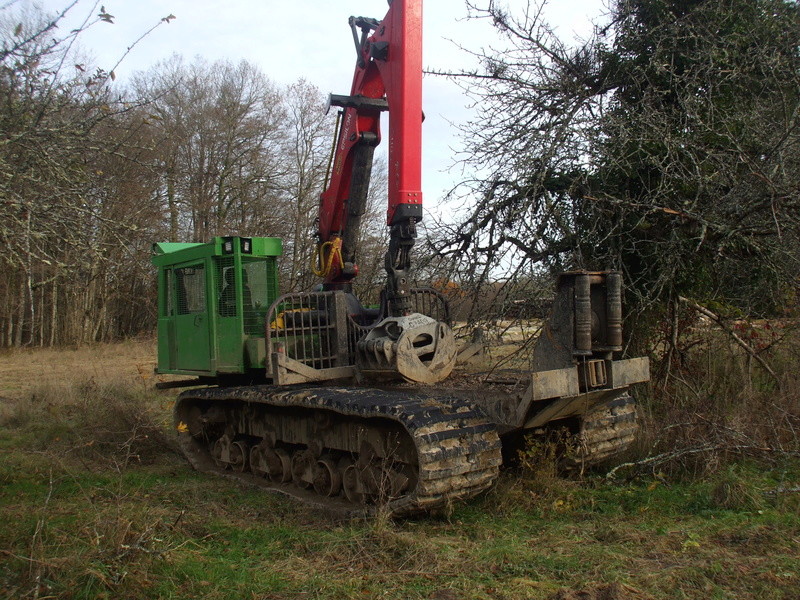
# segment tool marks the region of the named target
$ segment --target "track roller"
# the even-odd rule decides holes
[[[296,451],[291,458],[291,471],[292,481],[299,487],[303,489],[307,489],[312,487],[314,480],[313,468],[316,462],[314,453],[308,449]]]
[[[217,465],[240,473],[246,471],[248,464],[248,459],[249,453],[246,442],[240,441],[232,441],[232,433],[226,433],[213,444],[211,451],[212,457]]]
[[[329,455],[323,455],[315,464],[313,476],[313,486],[315,491],[322,496],[331,497],[335,497],[340,493],[342,486],[342,475],[334,459]]]

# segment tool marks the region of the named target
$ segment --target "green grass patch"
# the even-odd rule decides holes
[[[510,505],[502,505],[503,489],[521,486],[516,473],[505,473],[496,491],[456,509],[447,517],[430,517],[394,523],[378,520],[333,524],[278,496],[245,489],[193,472],[178,459],[99,474],[37,453],[38,467],[31,469],[32,456],[21,452],[14,455],[27,469],[4,465],[4,472],[14,471],[14,481],[1,487],[0,543],[5,550],[0,571],[0,584],[7,599],[50,595],[59,598],[252,598],[365,598],[550,598],[558,589],[621,584],[656,598],[791,598],[798,585],[800,515],[767,496],[761,508],[715,506],[712,483],[689,483],[671,486],[643,484],[610,485],[593,482],[572,485],[545,509],[507,494]],[[760,483],[772,482],[776,473],[763,473]]]
[[[494,489],[468,503],[454,506],[450,514],[394,522],[379,518],[337,524],[285,498],[194,472],[173,450],[168,423],[168,395],[90,386],[58,395],[42,395],[35,401],[4,412],[0,429],[0,598],[27,598],[314,599],[370,598],[508,600],[570,598],[563,590],[583,590],[609,599],[787,599],[796,597],[800,584],[800,493],[789,491],[800,484],[800,460],[768,465],[738,460],[704,479],[668,480],[660,474],[627,482],[610,482],[596,475],[577,482],[558,478],[550,469],[504,471]]]

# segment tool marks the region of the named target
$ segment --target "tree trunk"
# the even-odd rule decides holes
[[[14,346],[21,347],[22,343],[23,330],[25,319],[25,303],[26,291],[24,278],[21,278],[19,288],[19,301],[16,328],[14,338]]]
[[[45,312],[45,285],[40,283],[39,290],[39,312],[38,310],[39,318],[38,344],[41,348],[45,345],[45,320],[44,316]],[[40,281],[44,278],[40,268]]]
[[[33,271],[31,245],[31,211],[28,210],[27,215],[26,238],[26,287],[27,299],[30,304],[30,331],[27,345],[33,345],[35,333],[35,316],[36,318],[34,291],[33,290]]]
[[[170,242],[178,242],[178,213],[177,202],[175,196],[175,188],[173,174],[173,168],[169,167],[166,174],[167,182],[167,191],[166,189],[169,214],[170,232]]]
[[[52,286],[51,313],[51,317],[49,342],[49,346],[51,347],[55,346],[58,311],[57,313],[58,285],[58,278],[57,276],[53,279]]]

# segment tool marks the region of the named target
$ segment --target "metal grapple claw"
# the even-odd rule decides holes
[[[365,375],[398,376],[412,382],[432,384],[441,381],[449,376],[455,364],[456,356],[456,344],[451,328],[446,324],[419,313],[415,313],[407,316],[386,318],[373,328],[371,332],[357,343],[356,363],[360,372]]]

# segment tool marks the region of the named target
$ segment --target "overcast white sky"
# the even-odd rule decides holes
[[[115,17],[114,24],[98,23],[81,37],[81,43],[100,67],[110,69],[138,37],[162,17],[172,14],[176,19],[161,26],[135,47],[116,72],[118,82],[124,82],[132,72],[146,69],[176,52],[189,59],[198,55],[210,60],[227,59],[234,61],[245,59],[259,66],[268,77],[280,84],[289,84],[302,77],[316,85],[324,93],[348,93],[355,61],[355,52],[347,20],[350,15],[383,18],[388,7],[385,0],[102,0],[105,10]],[[425,76],[424,87],[423,191],[427,209],[437,214],[436,203],[450,187],[456,175],[446,173],[459,140],[452,124],[468,119],[467,102],[458,87],[440,77]],[[449,40],[455,40],[466,47],[476,49],[490,45],[496,38],[488,22],[466,21],[467,9],[463,0],[424,0],[424,63],[426,68],[457,69],[469,66],[469,58]],[[564,38],[589,35],[592,23],[605,11],[603,0],[551,0],[547,9],[548,20]],[[65,27],[75,26],[76,22],[92,12],[94,1],[80,0]],[[50,13],[68,4],[68,0],[21,0],[21,4],[37,4]],[[511,9],[524,7],[527,0],[506,0]],[[472,0],[478,5],[487,5],[489,0]]]

